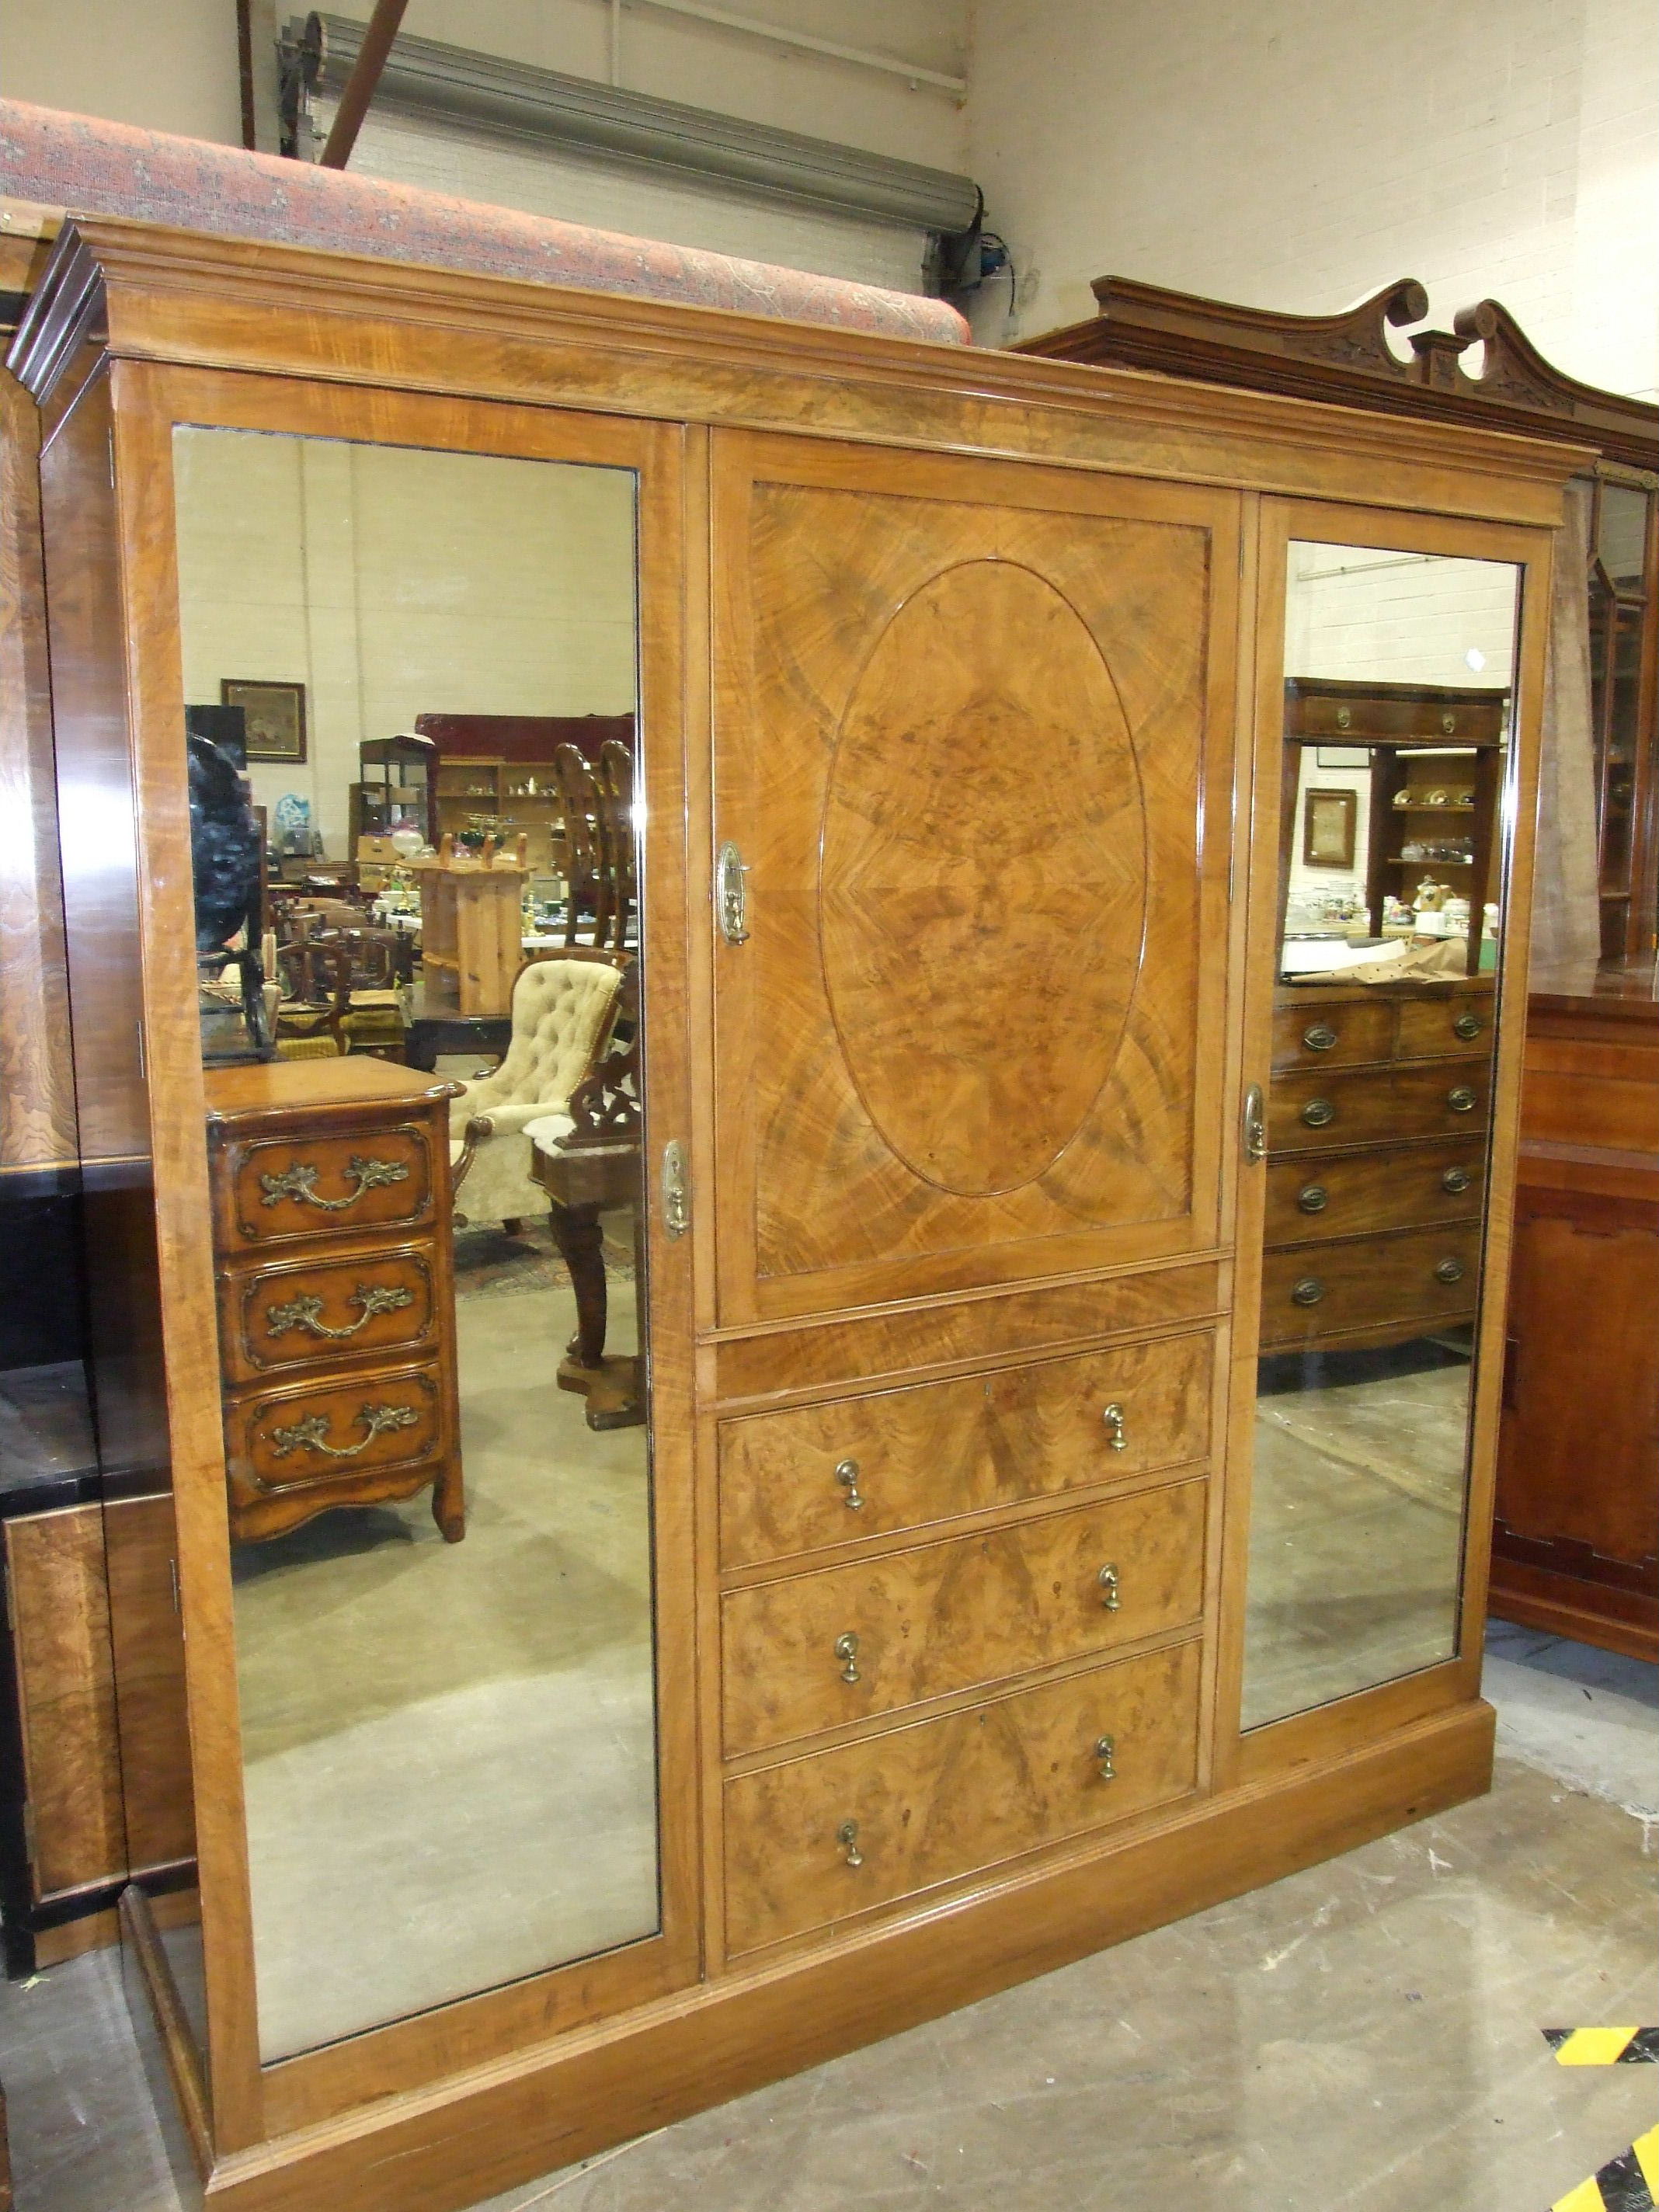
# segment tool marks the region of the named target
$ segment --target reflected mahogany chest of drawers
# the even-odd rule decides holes
[[[1492,1066],[1493,991],[1490,976],[1426,984],[1339,988],[1283,986],[1275,998],[1273,1076],[1267,1110],[1268,1156],[1261,1345],[1263,1352],[1381,1346],[1475,1318]]]
[[[277,1535],[331,1508],[407,1498],[430,1485],[436,1524],[451,1542],[465,1533],[457,1404],[447,1109],[452,1085],[365,1055],[214,1070],[207,1079],[208,1130],[231,1533],[236,1541]]]

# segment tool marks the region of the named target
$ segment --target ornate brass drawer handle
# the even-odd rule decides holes
[[[1456,716],[1453,712],[1443,712],[1441,717],[1441,729],[1443,733],[1449,736],[1455,734],[1456,728]]]
[[[1450,1166],[1444,1170],[1440,1180],[1443,1190],[1452,1194],[1460,1194],[1469,1189],[1471,1178],[1468,1171],[1461,1167]]]
[[[1436,1279],[1444,1285],[1454,1285],[1462,1280],[1465,1272],[1463,1264],[1455,1257],[1449,1256],[1438,1261],[1434,1271]]]
[[[353,1155],[348,1164],[344,1175],[357,1186],[349,1196],[334,1200],[318,1195],[315,1187],[320,1170],[317,1166],[302,1163],[276,1173],[261,1173],[262,1206],[273,1208],[287,1199],[327,1211],[349,1211],[372,1188],[404,1182],[410,1172],[406,1164]]]
[[[859,1831],[858,1822],[850,1820],[842,1823],[836,1832],[836,1840],[843,1849],[845,1863],[848,1867],[856,1869],[864,1864],[864,1856],[858,1848],[857,1840]]]
[[[414,1303],[413,1292],[402,1287],[359,1285],[346,1302],[362,1308],[359,1318],[350,1324],[337,1328],[321,1322],[325,1299],[313,1293],[302,1293],[289,1301],[267,1309],[267,1334],[277,1338],[295,1328],[320,1339],[338,1340],[351,1338],[376,1316],[407,1308]]]
[[[342,1448],[328,1443],[329,1417],[323,1413],[307,1414],[294,1424],[272,1430],[272,1455],[281,1457],[294,1450],[313,1449],[332,1458],[342,1459],[358,1455],[381,1434],[415,1426],[420,1417],[416,1408],[392,1404],[365,1404],[359,1410],[354,1419],[364,1425],[366,1433],[359,1443]]]
[[[1308,1214],[1317,1214],[1325,1209],[1328,1201],[1328,1194],[1326,1188],[1317,1183],[1310,1183],[1303,1187],[1296,1197],[1298,1209]]]
[[[1338,1031],[1328,1024],[1320,1023],[1312,1025],[1304,1032],[1302,1042],[1304,1048],[1314,1052],[1323,1053],[1333,1049],[1339,1041]]]
[[[1301,1307],[1311,1307],[1320,1303],[1325,1294],[1325,1287],[1321,1279],[1310,1275],[1297,1279],[1291,1288],[1291,1296],[1292,1302]]]
[[[839,1462],[834,1470],[836,1480],[845,1492],[844,1503],[849,1510],[861,1510],[866,1502],[859,1489],[860,1467],[856,1459],[848,1458]]]
[[[1103,1593],[1101,1601],[1103,1609],[1114,1613],[1121,1609],[1121,1591],[1119,1573],[1115,1565],[1108,1564],[1099,1570],[1097,1579]]]
[[[1447,1092],[1446,1103],[1451,1112],[1465,1115],[1474,1110],[1478,1103],[1477,1093],[1471,1088],[1459,1085]]]
[[[1103,1781],[1110,1782],[1117,1778],[1115,1764],[1115,1737],[1110,1735],[1103,1735],[1097,1739],[1094,1747],[1094,1755],[1097,1762],[1099,1777]]]
[[[1114,1451],[1123,1451],[1127,1447],[1126,1417],[1122,1405],[1114,1401],[1103,1408],[1102,1419],[1108,1432],[1108,1448]]]
[[[840,1679],[847,1684],[855,1684],[861,1680],[856,1660],[860,1641],[855,1632],[848,1632],[841,1635],[836,1640],[833,1649],[835,1657],[843,1662]]]
[[[1322,1097],[1316,1097],[1308,1101],[1302,1109],[1300,1117],[1304,1125],[1313,1128],[1326,1127],[1334,1121],[1336,1109],[1331,1101]]]
[[[1454,1033],[1462,1041],[1472,1041],[1481,1034],[1484,1025],[1479,1014],[1469,1009],[1460,1014],[1452,1024]]]

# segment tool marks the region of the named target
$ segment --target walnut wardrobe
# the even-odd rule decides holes
[[[126,1893],[125,1932],[210,2202],[365,2212],[455,2206],[1312,1862],[1486,1787],[1493,1717],[1477,1695],[1510,1199],[1543,617],[1568,448],[1109,372],[96,220],[64,230],[10,356],[37,404],[64,842],[132,902],[128,970],[100,1002],[95,933],[75,996],[146,1100],[198,1856],[194,1889]],[[423,710],[637,715],[638,1020],[574,1091],[498,1119],[535,1183],[569,1192],[584,1142],[635,1164],[599,1196],[611,1345],[566,1351],[563,1277],[516,1219],[466,1224],[428,1076],[398,1142],[283,1153],[243,1205],[315,1210],[328,1284],[293,1231],[274,1328],[337,1380],[308,1413],[300,1383],[256,1473],[311,1516],[232,1540],[222,1346],[249,1261],[216,1248],[191,923],[191,800],[182,709],[214,679],[304,678],[315,759],[255,768],[258,793],[309,788]],[[1308,608],[1382,568],[1483,607],[1504,707],[1501,964],[1469,977],[1497,1056],[1457,1229],[1471,1270],[1426,1365],[1456,1370],[1454,1467],[1431,1500],[1439,1562],[1431,1633],[1321,1605],[1316,1555],[1273,1583],[1251,1486],[1271,1394],[1259,1369],[1267,1112],[1280,975],[1281,725],[1285,680],[1336,675]],[[351,1270],[399,1231],[413,1190],[465,1241],[438,1319],[457,1355],[465,1509],[446,1544],[424,1494],[343,1506],[331,1469],[396,1437],[392,1413],[337,1378],[410,1314]],[[1318,1064],[1409,1058],[1449,986],[1397,979]],[[1401,1329],[1324,1321],[1324,1384],[1347,1389]],[[645,1378],[644,1420],[600,1426],[613,1361]],[[1334,1269],[1351,1224],[1309,1218],[1302,1280]],[[1395,1066],[1367,1096],[1433,1080]]]

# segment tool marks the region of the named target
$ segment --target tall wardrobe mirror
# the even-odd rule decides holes
[[[1504,920],[1506,762],[1519,602],[1517,571],[1504,563],[1294,540],[1288,550],[1278,927],[1271,1079],[1265,1095],[1266,1206],[1242,1724],[1252,1729],[1449,1659],[1455,1655],[1487,1170],[1486,1137]]]
[[[259,2054],[269,2062],[653,1935],[660,1924],[653,1683],[647,1308],[641,1199],[642,1007],[638,892],[636,478],[629,470],[189,426],[173,433],[182,646],[227,1474]]]

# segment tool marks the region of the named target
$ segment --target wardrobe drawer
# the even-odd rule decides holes
[[[1267,1170],[1264,1238],[1268,1246],[1479,1216],[1486,1171],[1484,1140],[1475,1139],[1347,1154],[1333,1154],[1271,1164]]]
[[[1438,998],[1400,1002],[1397,1056],[1406,1060],[1442,1054],[1468,1054],[1476,1050],[1490,1051],[1493,1039],[1493,993],[1486,990]]]
[[[225,1418],[228,1473],[234,1486],[255,1495],[271,1496],[419,1463],[438,1453],[444,1443],[443,1394],[435,1366],[328,1376],[240,1395],[228,1401]]]
[[[726,1755],[750,1753],[982,1683],[994,1682],[1197,1620],[1202,1610],[1206,1484],[1200,1479],[954,1540],[731,1592],[722,1600],[722,1670]]]
[[[1473,1134],[1486,1128],[1491,1073],[1486,1058],[1435,1066],[1292,1073],[1273,1080],[1267,1102],[1269,1151],[1276,1153],[1427,1136]]]
[[[1350,998],[1325,1003],[1315,999],[1278,1008],[1273,1015],[1272,1065],[1275,1072],[1350,1063],[1386,1061],[1393,1055],[1395,1009],[1388,1000],[1354,1000]]]
[[[1196,1787],[1200,1646],[1195,1640],[733,1779],[725,1786],[726,1924],[729,1951],[739,1954],[997,1865],[1037,1847],[1100,1829],[1191,1792]]]
[[[1261,1343],[1263,1350],[1283,1348],[1340,1331],[1377,1330],[1399,1327],[1405,1336],[1472,1316],[1477,1304],[1480,1229],[1478,1220],[1322,1245],[1315,1250],[1270,1251],[1264,1257]]]
[[[224,1173],[215,1181],[224,1210],[217,1241],[225,1257],[253,1243],[355,1233],[364,1230],[422,1224],[432,1216],[434,1182],[429,1127],[420,1124],[399,1123],[339,1134],[228,1139]]]
[[[243,1382],[270,1372],[374,1355],[414,1357],[434,1347],[436,1334],[432,1249],[425,1245],[374,1249],[339,1257],[320,1255],[222,1273],[219,1283],[222,1358],[228,1378]]]
[[[1205,1457],[1209,1449],[1212,1337],[1205,1333],[728,1421],[719,1431],[722,1564],[733,1567],[927,1524]]]

